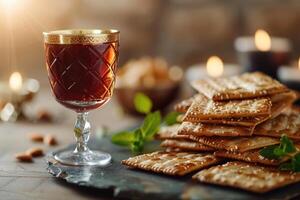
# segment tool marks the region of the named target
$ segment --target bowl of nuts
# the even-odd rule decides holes
[[[115,90],[117,99],[123,110],[127,113],[133,114],[137,114],[134,105],[134,98],[135,94],[140,92],[148,96],[152,100],[153,104],[153,110],[163,110],[178,96],[180,88],[180,84],[183,76],[183,72],[181,68],[177,66],[169,66],[167,62],[161,58],[141,57],[143,58],[128,61],[124,66],[120,68],[117,75],[116,88]]]

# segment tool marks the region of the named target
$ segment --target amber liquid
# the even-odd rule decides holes
[[[66,106],[79,112],[94,109],[102,105],[108,101],[112,95],[115,81],[115,75],[118,58],[118,42],[109,42],[111,43],[91,44],[86,45],[82,44],[45,44],[46,60],[48,75],[51,87],[52,90],[58,102]]]

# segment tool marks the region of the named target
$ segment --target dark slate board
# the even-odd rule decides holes
[[[128,169],[120,164],[120,161],[133,155],[128,150],[114,145],[107,139],[91,139],[90,145],[91,149],[98,149],[112,153],[113,160],[112,164],[104,168],[98,167],[84,167],[64,166],[48,158],[48,171],[54,176],[63,179],[68,182],[73,184],[100,189],[103,191],[112,191],[113,197],[143,199],[200,199],[229,199],[234,200],[243,199],[285,199],[300,198],[300,183],[291,185],[265,194],[257,194],[231,188],[199,183],[191,180],[191,174],[181,178],[178,178],[141,171]],[[146,152],[150,152],[158,149],[158,144],[155,142],[146,147]],[[68,147],[74,149],[74,144]]]

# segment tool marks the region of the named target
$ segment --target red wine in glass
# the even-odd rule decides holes
[[[47,66],[51,88],[58,102],[69,108],[79,111],[85,111],[97,108],[107,102],[112,95],[114,86],[116,66],[118,55],[117,49],[118,47],[118,42],[108,42],[110,43],[96,44],[45,44]]]
[[[77,141],[77,148],[73,151],[63,151],[56,153],[55,158],[63,164],[80,165],[103,165],[108,163],[111,158],[109,154],[97,151],[92,151],[88,149],[87,144],[90,132],[90,125],[87,119],[88,111],[98,108],[107,102],[112,97],[116,75],[116,69],[118,61],[119,49],[119,31],[113,30],[64,30],[60,31],[55,31],[44,33],[46,62],[49,80],[52,91],[57,101],[63,105],[77,112],[77,119],[74,130]]]

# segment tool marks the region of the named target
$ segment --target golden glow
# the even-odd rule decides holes
[[[206,67],[207,71],[208,74],[213,77],[219,77],[223,74],[224,66],[222,61],[219,57],[215,56],[211,56],[207,61]]]
[[[19,72],[16,72],[12,73],[9,80],[9,84],[10,88],[14,91],[17,91],[21,89],[22,87],[22,77],[20,73]]]
[[[298,63],[298,68],[300,71],[300,58],[299,56]]]
[[[3,8],[9,10],[13,9],[17,4],[17,0],[0,0],[0,3]]]
[[[255,32],[255,45],[258,50],[263,51],[269,51],[271,48],[271,39],[269,35],[266,31],[259,29]]]

